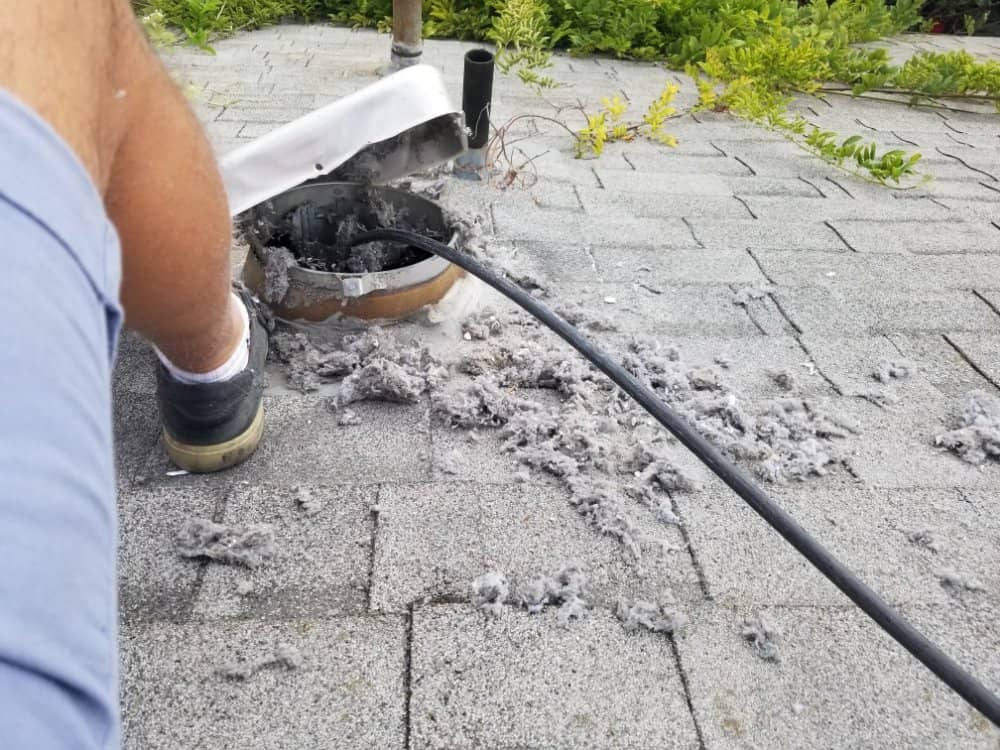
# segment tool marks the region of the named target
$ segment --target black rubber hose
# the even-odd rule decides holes
[[[462,103],[466,126],[471,130],[468,143],[470,149],[479,149],[486,146],[490,132],[490,119],[495,67],[494,55],[486,49],[474,49],[465,54],[464,61],[463,96]]]
[[[625,391],[731,488],[787,541],[883,629],[947,685],[1000,728],[1000,700],[979,681],[915,628],[817,541],[759,487],[683,419],[672,411],[651,389],[641,383],[618,362],[593,344],[575,328],[538,300],[513,283],[464,253],[437,241],[407,231],[380,229],[357,235],[351,245],[374,241],[389,241],[403,243],[439,256],[462,268],[504,294],[558,334]]]

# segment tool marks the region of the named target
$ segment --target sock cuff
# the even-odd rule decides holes
[[[210,371],[202,373],[195,373],[187,371],[174,365],[159,349],[154,346],[154,350],[161,363],[174,379],[187,384],[200,384],[222,382],[229,380],[241,373],[246,367],[249,361],[250,322],[249,313],[244,303],[234,292],[231,296],[232,301],[239,309],[243,323],[243,334],[239,344],[227,360],[216,368]]]

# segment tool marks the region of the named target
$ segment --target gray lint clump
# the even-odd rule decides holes
[[[796,380],[794,374],[790,370],[784,369],[782,370],[768,370],[766,373],[773,383],[779,387],[782,391],[793,391],[796,386]]]
[[[371,400],[414,403],[426,392],[446,380],[447,372],[426,348],[411,344],[399,344],[395,338],[375,326],[361,333],[344,334],[334,341],[316,342],[303,333],[281,332],[272,336],[272,349],[276,358],[284,364],[289,385],[303,392],[317,391],[323,384],[339,382],[339,388],[330,405],[338,410],[354,402]],[[358,423],[352,413],[344,418],[345,424]]]
[[[528,341],[514,349],[502,345],[491,349],[487,355],[463,358],[456,367],[460,372],[473,376],[489,373],[491,379],[502,388],[530,388],[555,390],[567,396],[577,394],[577,386],[585,382],[596,382],[603,390],[610,390],[611,386],[591,365],[580,357],[553,352],[532,341]]]
[[[445,384],[432,395],[432,408],[436,416],[444,422],[454,427],[472,428],[485,427],[498,427],[507,423],[514,415],[523,410],[527,411],[538,409],[537,405],[501,389],[492,378],[482,376],[467,384],[452,381]]]
[[[568,303],[561,305],[553,305],[553,311],[568,322],[576,327],[594,332],[618,332],[618,325],[609,317],[592,311],[574,303]]]
[[[905,532],[906,537],[909,542],[915,546],[924,548],[934,553],[939,553],[941,550],[941,545],[937,537],[937,533],[931,529],[922,529],[918,530]]]
[[[185,522],[175,536],[175,549],[180,556],[188,558],[202,557],[224,563],[243,565],[250,568],[255,568],[274,555],[274,534],[272,526],[264,524],[244,526],[226,526],[201,518],[192,518]]]
[[[283,667],[290,671],[301,667],[303,660],[300,650],[293,645],[286,643],[278,643],[272,651],[253,659],[236,660],[225,664],[217,669],[217,673],[224,678],[239,681],[245,681],[261,670],[274,667]]]
[[[506,577],[499,573],[491,572],[482,575],[475,579],[471,586],[472,604],[487,614],[497,618],[502,613],[503,605],[509,594],[510,590]]]
[[[338,414],[336,422],[337,422],[338,426],[357,426],[362,424],[363,420],[357,413],[350,409],[342,409]]]
[[[238,596],[243,597],[249,596],[256,590],[253,582],[249,580],[241,580],[237,582],[235,589]]]
[[[439,457],[438,462],[438,466],[443,473],[451,475],[456,475],[460,473],[462,462],[462,454],[456,449],[451,449]]]
[[[637,562],[641,563],[643,552],[642,547],[647,538],[627,509],[624,493],[612,482],[577,479],[570,484],[571,491],[570,502],[591,528],[600,533],[618,540]]]
[[[332,382],[349,374],[366,362],[380,347],[383,334],[380,328],[372,328],[358,334],[345,334],[337,342],[318,342],[311,340],[305,333],[284,331],[272,334],[270,350],[274,358],[284,364],[289,386],[305,393],[317,390],[322,384]]]
[[[733,298],[733,304],[745,307],[749,306],[751,302],[763,299],[771,292],[771,287],[744,286],[736,291]]]
[[[935,444],[944,447],[953,452],[965,461],[975,465],[982,465],[989,459],[1000,462],[1000,400],[979,390],[969,393],[966,402],[954,429],[939,435],[935,438]]]
[[[683,614],[676,611],[667,604],[636,600],[629,601],[623,598],[618,600],[615,613],[625,630],[632,631],[643,629],[653,632],[672,634],[687,623],[687,619]]]
[[[762,615],[745,619],[741,629],[741,634],[744,640],[748,641],[759,657],[764,660],[771,661],[780,661],[779,645],[782,635],[781,630]]]
[[[306,516],[311,517],[316,515],[322,510],[324,503],[322,498],[313,490],[309,488],[301,487],[296,490],[296,502],[297,506]]]
[[[336,410],[354,402],[370,400],[403,403],[415,403],[424,394],[440,386],[448,377],[448,372],[426,347],[420,347],[415,344],[402,345],[396,344],[394,339],[383,338],[378,346],[362,359],[360,365],[342,380],[338,392],[329,404]]]
[[[959,573],[953,569],[949,568],[945,568],[935,572],[942,587],[952,594],[957,595],[965,592],[980,593],[986,591],[985,587],[979,580]]]
[[[486,238],[484,232],[485,217],[478,215],[470,217],[444,210],[444,217],[445,223],[456,238],[456,246],[474,257],[481,257],[486,248]]]
[[[416,368],[385,357],[379,357],[353,372],[341,381],[338,393],[330,403],[335,410],[348,404],[370,400],[403,403],[415,403],[431,386],[430,380],[433,375],[423,367]]]
[[[492,309],[488,308],[468,317],[462,324],[463,337],[467,340],[488,340],[491,336],[502,334],[503,326],[499,318]]]
[[[264,283],[262,293],[264,300],[271,303],[280,303],[284,298],[289,288],[288,270],[297,264],[295,256],[286,247],[269,247],[264,249],[265,256],[263,265],[264,277]]]
[[[536,277],[530,274],[521,274],[519,275],[507,275],[510,280],[536,298],[540,298],[548,296],[548,286]]]
[[[568,627],[572,620],[583,618],[588,608],[587,598],[588,582],[586,574],[578,566],[568,566],[552,576],[540,576],[525,582],[518,588],[518,600],[530,615],[542,612],[546,606],[558,606],[557,619],[561,626]]]
[[[873,378],[883,384],[888,384],[893,380],[901,380],[909,377],[912,371],[912,367],[909,363],[893,360],[881,359],[872,374]]]

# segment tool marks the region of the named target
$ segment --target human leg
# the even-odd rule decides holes
[[[109,378],[120,315],[117,300],[120,258],[116,236],[88,174],[68,147],[34,112],[0,91],[0,315],[6,327],[0,360],[0,734],[4,748],[105,750],[117,745],[116,526]]]

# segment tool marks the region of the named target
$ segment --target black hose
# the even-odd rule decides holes
[[[979,681],[916,629],[818,542],[745,474],[721,455],[716,448],[666,405],[652,390],[641,383],[618,362],[593,344],[575,328],[538,300],[513,283],[462,252],[437,241],[410,232],[381,228],[355,237],[351,245],[379,240],[400,242],[437,255],[464,269],[513,300],[569,343],[627,393],[730,487],[786,540],[894,639],[971,705],[1000,728],[1000,700]]]
[[[495,67],[494,55],[485,49],[475,49],[466,53],[464,60],[463,94],[462,103],[466,126],[471,130],[468,143],[470,149],[480,149],[486,146],[490,131],[490,119]]]

